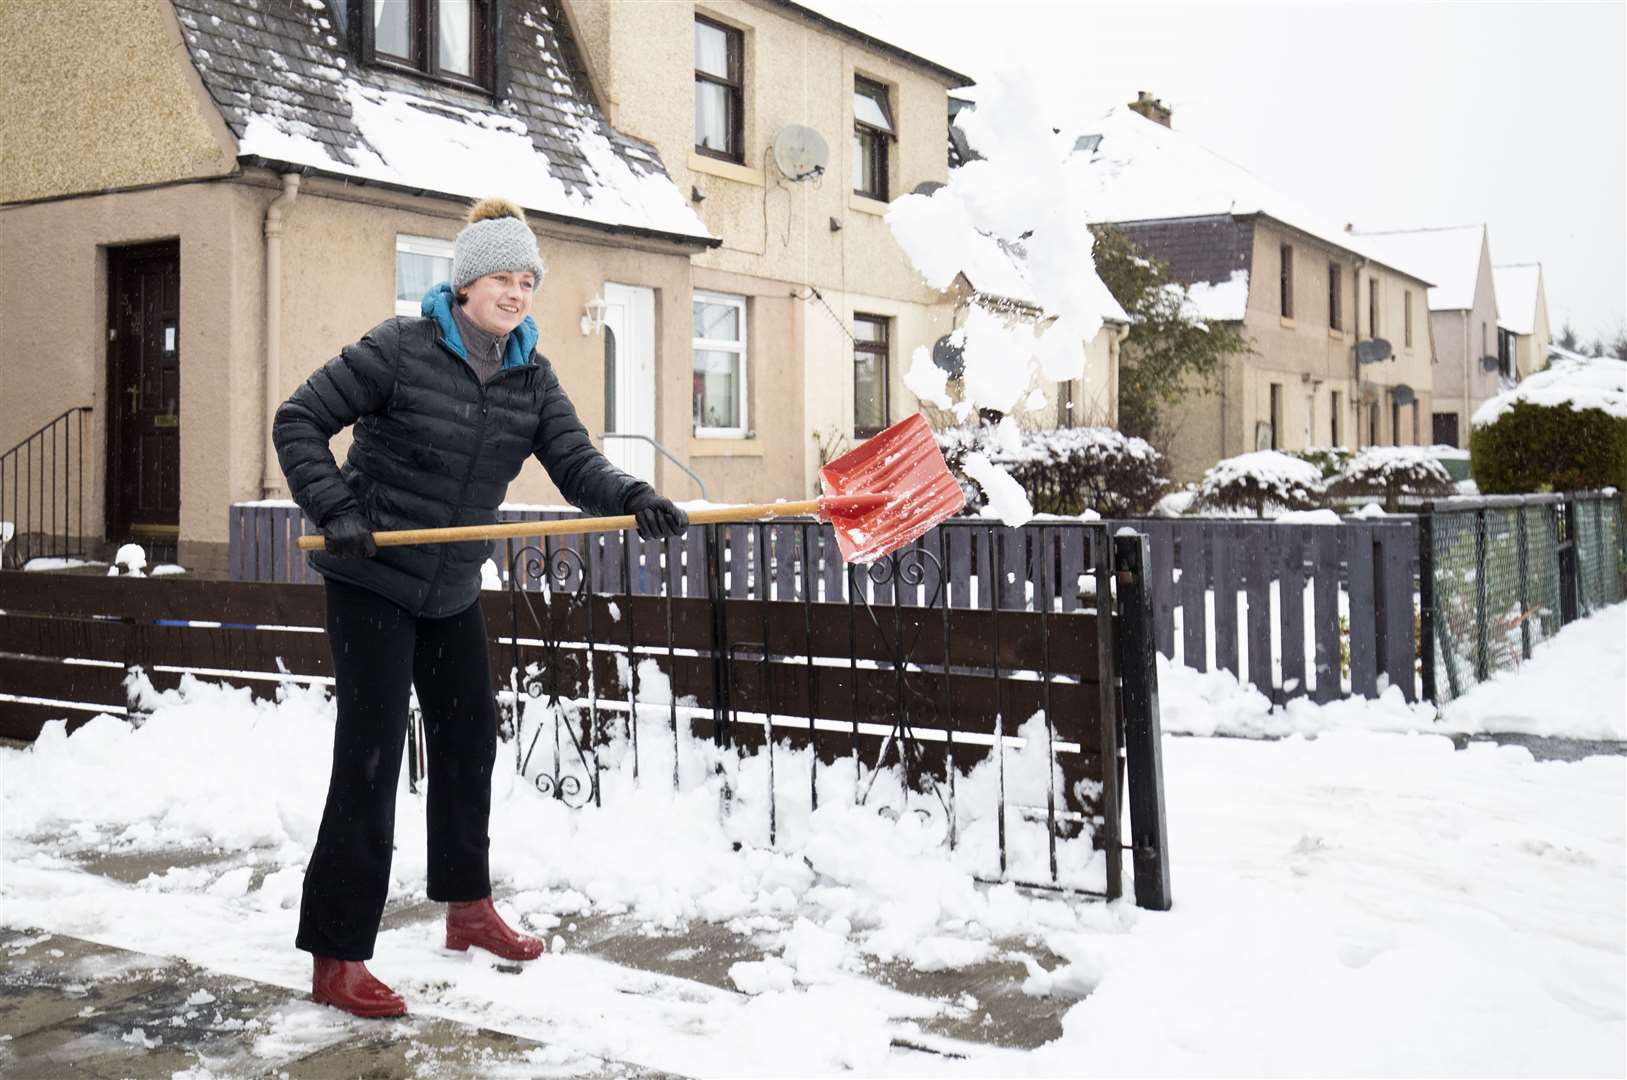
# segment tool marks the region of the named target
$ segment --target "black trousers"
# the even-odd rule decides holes
[[[396,792],[403,755],[411,687],[416,687],[424,722],[427,755],[428,897],[438,901],[470,901],[490,895],[488,829],[496,735],[496,714],[484,619],[478,602],[458,615],[440,619],[416,618],[398,605],[362,587],[326,580],[327,625],[335,672],[337,715],[331,777],[321,825],[304,881],[297,946],[314,954],[346,960],[370,959],[388,891],[393,847]]]

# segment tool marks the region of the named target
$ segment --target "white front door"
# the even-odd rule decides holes
[[[655,438],[654,292],[649,287],[605,283],[603,294],[606,306],[603,339],[605,398],[604,432],[609,433],[630,433]],[[607,437],[603,444],[607,456],[622,469],[646,481],[654,482],[655,451],[652,445],[644,440]]]

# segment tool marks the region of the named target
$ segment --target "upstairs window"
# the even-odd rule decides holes
[[[1341,267],[1335,262],[1330,261],[1328,271],[1328,298],[1329,328],[1335,330],[1342,330],[1341,301]]]
[[[853,188],[856,194],[883,201],[888,200],[888,142],[895,134],[887,87],[860,77],[856,77],[853,98],[854,107]]]
[[[486,90],[493,86],[494,50],[491,11],[492,0],[360,0],[364,58],[377,65],[405,69],[446,81]]]
[[[1284,243],[1280,248],[1280,311],[1281,317],[1290,319],[1294,318],[1293,291],[1293,247]]]
[[[1380,331],[1379,296],[1378,279],[1369,277],[1368,284],[1368,332],[1370,340],[1378,338]]]
[[[1410,289],[1404,292],[1404,343],[1407,348],[1412,348],[1413,342],[1412,293]]]
[[[744,163],[743,117],[743,33],[697,15],[694,31],[695,103],[695,148],[698,153],[740,163]]]

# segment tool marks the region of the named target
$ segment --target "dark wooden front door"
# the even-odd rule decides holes
[[[109,406],[107,514],[109,541],[134,540],[173,559],[179,521],[179,250],[176,241],[109,251]]]
[[[1433,442],[1437,445],[1458,446],[1458,419],[1456,413],[1433,413]]]

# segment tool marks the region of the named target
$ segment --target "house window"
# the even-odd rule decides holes
[[[1421,415],[1419,402],[1415,399],[1411,405],[1411,441],[1412,445],[1420,445],[1420,440]]]
[[[854,128],[853,187],[856,194],[884,201],[888,199],[888,142],[895,135],[887,87],[856,76],[853,96],[855,124]]]
[[[1412,293],[1410,289],[1404,291],[1404,343],[1407,348],[1412,348],[1413,341]]]
[[[697,292],[693,295],[693,373],[692,388],[694,433],[704,437],[744,437],[747,432],[746,397],[747,349],[746,301],[743,296]]]
[[[855,314],[854,320],[854,433],[856,437],[865,438],[875,435],[888,426],[890,414],[889,373],[889,320],[883,317]]]
[[[375,64],[403,68],[448,81],[491,89],[494,47],[490,0],[359,0],[364,4],[362,21],[364,56]]]
[[[1379,432],[1380,416],[1378,403],[1369,403],[1368,412],[1368,423],[1367,446],[1379,446]]]
[[[1342,330],[1341,307],[1341,267],[1336,263],[1330,261],[1328,271],[1328,299],[1329,327],[1334,330]]]
[[[737,162],[744,162],[743,117],[743,32],[697,16],[694,31],[695,99],[695,149],[702,154]]]
[[[421,315],[421,299],[437,283],[451,280],[453,249],[452,242],[433,238],[399,235],[396,239],[396,280],[395,311],[397,315],[416,317]]]
[[[1269,449],[1276,450],[1280,448],[1280,436],[1283,421],[1282,412],[1282,384],[1271,383],[1269,387],[1270,431]]]
[[[1515,377],[1514,364],[1514,336],[1512,332],[1499,326],[1498,337],[1498,356],[1500,373],[1505,378],[1511,379]]]
[[[1293,250],[1290,245],[1284,244],[1280,246],[1280,279],[1279,288],[1281,317],[1290,319],[1294,317],[1292,278],[1293,262]]]
[[[1380,333],[1379,314],[1379,298],[1378,279],[1370,278],[1368,284],[1368,312],[1369,320],[1368,327],[1370,340],[1378,338]]]
[[[1341,393],[1334,390],[1331,394],[1330,413],[1330,446],[1335,447],[1340,446],[1340,421]]]
[[[1391,401],[1391,429],[1392,445],[1401,446],[1401,407],[1399,402]]]

